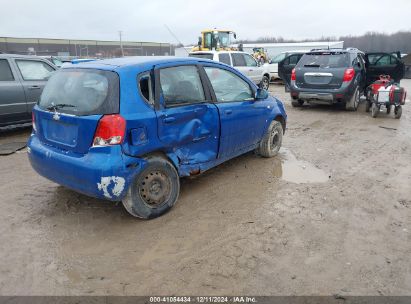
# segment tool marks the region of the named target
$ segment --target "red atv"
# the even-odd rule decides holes
[[[372,117],[376,118],[380,110],[381,106],[385,106],[388,115],[391,111],[391,107],[394,106],[394,110],[395,118],[398,119],[402,116],[402,107],[405,103],[406,95],[405,89],[401,87],[392,80],[389,75],[380,75],[379,79],[370,85],[367,90],[366,112],[369,112],[370,108]]]

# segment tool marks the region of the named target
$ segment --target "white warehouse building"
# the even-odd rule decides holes
[[[329,48],[344,48],[344,41],[331,41],[329,42],[308,42],[286,43],[263,43],[247,44],[243,44],[243,50],[248,53],[253,54],[253,48],[262,48],[266,49],[270,59],[277,55],[283,52],[292,51],[308,51],[312,49]],[[193,47],[183,47],[175,49],[175,56],[182,57],[187,57],[192,48]]]

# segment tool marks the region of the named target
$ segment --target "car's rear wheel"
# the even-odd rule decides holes
[[[292,100],[291,103],[293,107],[301,107],[304,103],[304,101],[302,100]]]
[[[398,119],[400,119],[402,115],[402,106],[396,106],[394,109],[395,118]]]
[[[145,168],[134,180],[130,186],[127,195],[123,201],[123,204],[126,210],[133,216],[145,219],[150,219],[158,217],[162,215],[171,209],[177,201],[180,189],[180,185],[178,173],[172,164],[167,160],[158,156],[147,158],[147,164]]]
[[[261,88],[268,91],[269,87],[269,82],[270,84],[269,77],[267,76],[263,76],[263,78],[260,84],[260,88]]]
[[[360,91],[358,87],[356,87],[354,92],[352,96],[348,102],[346,102],[346,110],[351,111],[356,111],[358,107],[360,100]]]
[[[273,120],[270,125],[260,144],[258,151],[258,153],[262,156],[267,158],[275,156],[278,152],[281,147],[283,134],[283,129],[282,125],[279,121]]]
[[[373,104],[372,102],[371,110],[371,114],[373,118],[376,118],[379,112],[380,108],[380,106],[379,106],[374,102]]]

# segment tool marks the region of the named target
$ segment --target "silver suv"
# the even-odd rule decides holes
[[[39,99],[41,93],[48,79],[57,67],[45,59],[34,56],[30,56],[10,54],[0,54],[0,127],[13,124],[19,124],[31,122],[31,115],[32,109]]]
[[[266,66],[260,66],[254,58],[249,54],[244,52],[236,51],[199,51],[195,52],[191,52],[188,57],[194,57],[208,59],[227,64],[235,68],[250,79],[257,85],[261,88],[268,90],[269,88],[269,82],[270,77],[268,69]]]

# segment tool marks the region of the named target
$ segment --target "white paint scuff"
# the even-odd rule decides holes
[[[97,184],[98,189],[103,192],[104,196],[107,198],[111,198],[114,196],[118,197],[119,196],[120,196],[124,189],[125,183],[125,179],[121,177],[115,176],[107,177],[101,177],[101,182]],[[109,186],[113,183],[114,184],[113,188],[111,190],[111,195],[109,191]]]

